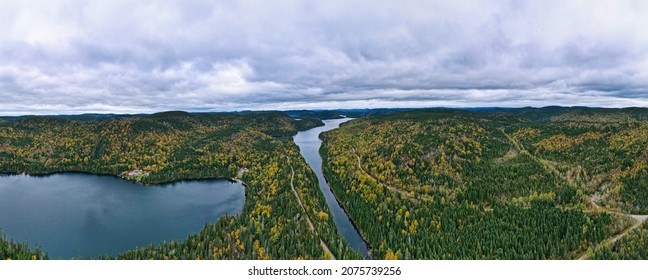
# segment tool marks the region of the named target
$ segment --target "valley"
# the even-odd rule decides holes
[[[128,180],[141,182],[141,188],[180,180],[226,178],[239,180],[245,184],[245,201],[239,214],[222,217],[184,238],[136,248],[101,258],[134,259],[415,259],[646,259],[648,199],[648,110],[639,108],[609,109],[578,107],[546,107],[478,110],[444,109],[352,110],[220,113],[167,112],[149,115],[30,117],[8,117],[0,119],[0,172],[12,174],[47,174],[63,172],[80,172],[121,176]],[[19,237],[2,238],[0,257],[15,259],[48,258],[45,247],[26,246]]]

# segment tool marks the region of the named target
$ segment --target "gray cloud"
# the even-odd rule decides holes
[[[0,114],[108,112],[130,113],[169,110],[209,111],[214,110],[413,106],[542,106],[547,105],[648,106],[648,28],[648,3],[641,1],[322,1],[220,1],[216,4],[209,1],[33,1],[28,3],[0,2]]]

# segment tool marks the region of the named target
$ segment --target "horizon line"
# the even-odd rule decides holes
[[[623,107],[610,107],[596,106],[576,105],[572,106],[556,105],[548,105],[546,106],[478,106],[462,107],[442,106],[420,107],[394,107],[336,108],[315,108],[293,109],[278,109],[274,110],[268,109],[251,109],[223,111],[211,110],[189,110],[175,109],[146,112],[92,112],[93,111],[83,112],[41,113],[11,114],[5,114],[0,111],[0,118],[52,116],[85,116],[89,115],[112,116],[127,116],[150,115],[171,112],[182,112],[192,114],[219,113],[236,113],[259,112],[280,112],[303,111],[346,111],[369,110],[411,110],[442,109],[465,110],[467,111],[478,110],[518,109],[530,108],[533,109],[541,109],[554,107],[559,108],[577,108],[600,109],[616,109],[620,110],[627,109],[648,109],[648,107],[635,106]]]

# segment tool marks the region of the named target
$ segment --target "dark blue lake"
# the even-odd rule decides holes
[[[30,246],[38,244],[54,259],[60,258],[67,259],[78,257],[95,257],[106,254],[113,256],[130,249],[164,241],[177,240],[184,240],[189,234],[196,233],[207,223],[212,223],[225,214],[236,215],[241,213],[245,197],[243,185],[225,180],[205,180],[185,181],[153,186],[145,186],[110,176],[75,173],[62,173],[45,176],[9,175],[0,175],[0,230],[11,239],[29,242]]]

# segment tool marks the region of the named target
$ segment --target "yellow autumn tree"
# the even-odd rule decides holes
[[[398,260],[398,258],[397,254],[393,252],[389,249],[388,249],[386,253],[385,260]]]

